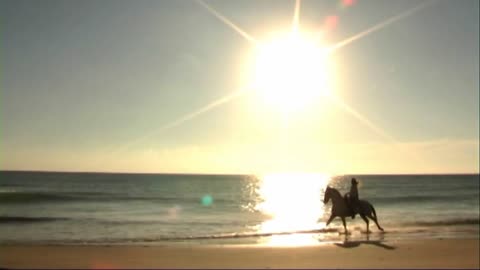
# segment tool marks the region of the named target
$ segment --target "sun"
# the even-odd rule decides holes
[[[272,38],[260,43],[256,46],[255,53],[253,72],[252,86],[265,102],[284,112],[290,112],[297,111],[305,107],[312,102],[330,94],[328,59],[326,51],[317,40],[305,33],[297,31],[293,31],[283,34],[277,35]]]

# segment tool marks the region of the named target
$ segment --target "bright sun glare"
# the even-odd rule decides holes
[[[254,72],[253,77],[253,88],[256,89],[265,102],[284,112],[289,112],[296,111],[303,108],[310,103],[323,97],[330,93],[327,55],[325,50],[317,40],[305,33],[293,31],[286,34],[278,35],[273,38],[261,43],[256,47]]]
[[[262,201],[257,204],[255,208],[265,214],[269,215],[271,218],[263,223],[257,228],[259,232],[263,233],[280,232],[292,232],[300,230],[308,230],[317,229],[325,225],[316,221],[323,216],[325,207],[321,201],[323,191],[331,179],[328,175],[300,173],[281,174],[270,174],[262,177],[257,191]],[[278,236],[273,236],[269,239],[267,244],[282,245],[297,245],[318,244],[318,241],[310,235],[294,234],[287,237],[282,235]]]

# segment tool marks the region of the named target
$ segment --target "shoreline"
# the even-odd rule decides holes
[[[476,269],[480,268],[479,259],[479,238],[474,239],[424,239],[420,241],[408,240],[397,240],[381,241],[375,240],[341,241],[310,246],[292,247],[217,245],[176,244],[156,245],[30,245],[12,244],[0,246],[0,268],[52,268],[56,269],[89,268],[219,268],[376,268],[471,268]]]
[[[477,239],[480,234],[478,224],[469,225],[447,226],[440,229],[433,230],[429,227],[395,228],[384,231],[375,230],[368,234],[361,226],[353,226],[349,228],[349,235],[343,234],[343,228],[337,227],[308,230],[277,231],[265,232],[227,233],[223,234],[188,236],[171,236],[151,238],[97,239],[86,239],[82,240],[78,239],[52,239],[48,240],[34,239],[27,240],[23,239],[12,240],[8,239],[0,240],[0,246],[119,246],[220,246],[225,247],[229,246],[240,247],[240,246],[251,247],[261,246],[265,247],[292,246],[314,246],[342,242],[351,242],[374,241],[387,242],[398,241],[403,242],[423,240],[473,239]]]

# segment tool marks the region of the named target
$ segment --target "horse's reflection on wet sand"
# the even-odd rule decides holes
[[[397,248],[394,246],[388,245],[384,243],[384,238],[382,233],[380,239],[376,240],[370,240],[370,234],[366,233],[365,240],[349,240],[349,235],[347,234],[344,235],[344,239],[343,243],[335,243],[335,245],[344,248],[353,248],[358,247],[363,244],[368,245],[372,245],[380,247],[389,250],[393,250]]]

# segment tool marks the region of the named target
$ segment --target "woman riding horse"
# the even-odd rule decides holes
[[[334,188],[327,186],[325,193],[323,202],[327,204],[331,198],[332,204],[331,214],[325,225],[328,226],[332,222],[335,217],[341,217],[343,225],[346,233],[348,233],[345,220],[345,217],[352,216],[357,212],[365,222],[367,227],[367,233],[370,233],[369,226],[369,222],[368,218],[374,221],[377,226],[379,230],[383,231],[383,229],[378,223],[376,212],[373,206],[367,201],[358,199],[358,193],[357,186],[358,182],[354,179],[352,179],[352,185],[351,192],[348,196],[342,196],[339,191]],[[351,206],[347,202],[347,197],[351,200],[353,199]],[[352,206],[355,210],[355,212],[352,212]]]
[[[356,179],[352,177],[351,182],[350,192],[346,193],[344,196],[344,198],[346,202],[352,213],[352,219],[354,219],[356,214],[359,213],[359,204],[358,187],[358,183]]]

